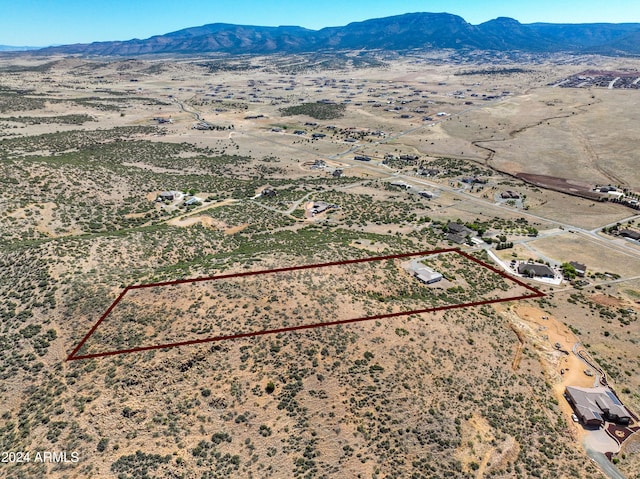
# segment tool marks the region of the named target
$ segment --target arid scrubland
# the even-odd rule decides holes
[[[636,90],[554,87],[558,81],[592,67],[638,69],[637,60],[565,56],[505,59],[494,70],[484,67],[485,58],[442,52],[431,55],[310,55],[120,60],[18,57],[0,59],[0,443],[2,451],[77,451],[79,462],[0,464],[5,478],[282,477],[441,478],[445,477],[546,478],[600,477],[579,443],[581,426],[574,424],[554,388],[558,381],[536,339],[519,337],[504,309],[524,305],[539,308],[567,326],[607,374],[618,395],[633,412],[640,413],[640,282],[640,243],[621,234],[640,230],[636,208],[590,197],[596,185],[610,185],[634,199],[640,192],[634,132]],[[454,247],[494,264],[489,252],[500,258],[511,275],[510,260],[550,265],[558,274],[565,262],[586,263],[587,276],[558,284],[530,282],[548,296],[496,307],[491,305],[69,362],[66,358],[126,286]],[[522,293],[523,288],[452,253],[425,260],[445,279],[425,286],[395,262],[362,268],[328,269],[249,282],[205,283],[136,291],[97,329],[84,352],[98,352],[254,328],[276,328],[297,322],[326,322],[345,317],[408,310]],[[619,468],[633,478],[640,462],[633,440],[617,457]],[[554,177],[554,192],[525,175]],[[561,179],[577,189],[560,191]],[[166,192],[179,192],[173,200],[159,197]]]

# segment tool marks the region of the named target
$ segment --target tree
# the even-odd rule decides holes
[[[577,275],[576,269],[570,264],[568,263],[563,263],[561,266],[561,270],[563,274],[564,277],[569,280],[574,280]]]

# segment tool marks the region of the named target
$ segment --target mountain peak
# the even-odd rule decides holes
[[[497,18],[484,23],[484,24],[493,23],[503,25],[510,25],[515,26],[515,25],[519,26],[522,25],[518,20],[508,17],[497,17]]]
[[[61,53],[95,55],[133,55],[166,53],[177,54],[183,53],[192,54],[216,52],[235,54],[296,53],[332,49],[380,49],[396,51],[443,48],[543,52],[570,51],[579,52],[596,51],[605,46],[607,51],[614,51],[618,54],[631,54],[638,50],[633,41],[640,30],[640,24],[586,24],[582,25],[522,24],[513,18],[500,17],[478,25],[472,25],[459,16],[447,13],[416,12],[350,23],[345,26],[311,30],[296,26],[265,27],[217,23],[188,28],[142,40],[132,40],[121,42],[101,42],[88,45],[61,46],[39,50],[41,54]]]

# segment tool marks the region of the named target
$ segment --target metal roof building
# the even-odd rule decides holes
[[[440,273],[429,268],[422,263],[418,260],[413,260],[409,266],[409,268],[417,279],[426,284],[431,284],[439,281],[443,279],[443,275]]]

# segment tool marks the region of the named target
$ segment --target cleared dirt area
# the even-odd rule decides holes
[[[616,297],[609,295],[597,294],[590,297],[590,299],[601,305],[617,307],[622,307],[626,305],[623,301]]]
[[[537,174],[523,173],[517,173],[516,176],[521,179],[527,182],[544,188],[558,191],[580,196],[584,196],[597,200],[602,196],[596,193],[592,193],[593,185],[588,183],[578,181],[569,179]]]
[[[200,224],[204,226],[221,230],[226,234],[229,235],[235,234],[243,230],[250,225],[247,223],[231,227],[222,221],[217,220],[210,216],[204,215],[197,216],[188,216],[172,219],[166,224],[179,227],[188,227]]]
[[[594,376],[589,376],[584,372],[591,369],[573,352],[573,347],[579,344],[579,340],[568,327],[553,316],[541,309],[529,306],[516,306],[504,313],[522,333],[525,338],[525,349],[533,348],[553,385],[553,389],[564,418],[570,428],[578,446],[585,434],[584,429],[578,424],[573,422],[571,418],[573,411],[571,407],[564,397],[564,392],[567,386],[593,387],[598,378]]]

